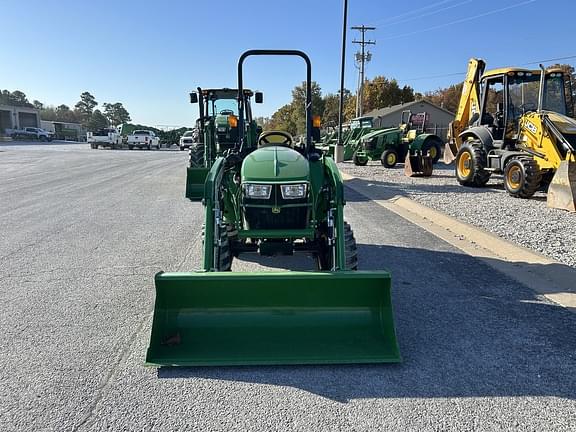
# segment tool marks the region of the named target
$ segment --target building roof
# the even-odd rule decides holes
[[[405,110],[409,110],[416,105],[424,103],[443,111],[451,116],[455,116],[455,114],[425,99],[421,99],[410,102],[405,103],[387,107],[374,110],[364,114],[364,116],[373,117],[381,117],[398,112],[398,113]]]

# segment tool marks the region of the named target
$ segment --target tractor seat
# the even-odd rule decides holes
[[[415,140],[417,135],[417,131],[414,129],[410,130],[409,130],[406,135],[406,139],[409,141],[411,141]]]

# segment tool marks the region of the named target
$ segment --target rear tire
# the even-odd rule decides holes
[[[133,150],[134,146],[132,145],[128,145],[128,149],[131,150]]]
[[[359,166],[363,166],[367,165],[368,159],[369,158],[364,159],[360,159],[354,152],[353,159],[354,165]]]
[[[195,168],[199,168],[204,167],[204,143],[195,143],[190,148],[190,167]]]
[[[490,178],[491,173],[485,170],[487,163],[487,156],[479,140],[463,143],[456,157],[455,165],[456,177],[458,181],[461,185],[475,187],[484,187]]]
[[[441,156],[441,150],[442,144],[438,139],[429,137],[424,143],[422,147],[422,154],[425,155],[429,154],[431,156],[433,164],[436,164],[439,160]]]
[[[397,164],[398,160],[398,154],[395,150],[391,149],[387,149],[382,153],[381,158],[381,162],[384,167],[388,168],[392,168]]]
[[[518,198],[528,198],[532,197],[539,187],[542,180],[542,174],[537,163],[532,157],[524,156],[512,158],[507,162],[504,171],[504,182],[505,188],[509,195]]]

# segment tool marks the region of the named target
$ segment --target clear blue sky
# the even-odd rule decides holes
[[[244,50],[258,48],[301,49],[308,53],[313,62],[313,77],[325,92],[336,92],[339,86],[342,1],[262,0],[235,2],[227,0],[213,1],[170,0],[140,1],[0,0],[2,13],[0,31],[3,41],[0,45],[0,89],[23,90],[30,100],[36,99],[46,104],[73,106],[82,91],[90,91],[99,102],[122,102],[131,114],[133,121],[150,125],[193,125],[198,109],[188,103],[188,92],[199,85],[203,87],[236,86],[236,60]],[[490,67],[521,65],[529,62],[575,55],[573,28],[568,23],[576,14],[576,0],[423,0],[403,1],[349,0],[349,26],[364,24],[378,27],[368,35],[378,43],[372,48],[373,58],[367,69],[367,76],[384,75],[423,92],[458,82],[463,76],[437,76],[465,71],[468,57],[483,57]],[[256,115],[269,115],[290,100],[292,88],[305,78],[304,65],[297,59],[271,59],[256,58],[248,60],[245,86],[265,91],[265,104],[257,107]],[[346,87],[354,90],[357,81],[352,55],[357,47],[350,42],[358,33],[348,30]],[[562,61],[573,65],[576,59]]]

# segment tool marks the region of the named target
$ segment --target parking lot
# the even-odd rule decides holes
[[[4,312],[0,315],[0,429],[4,431],[164,430],[573,430],[576,419],[576,315],[540,296],[519,283],[348,188],[346,218],[351,223],[359,244],[360,269],[389,269],[392,273],[394,311],[403,363],[394,365],[190,368],[152,368],[144,366],[154,299],[154,274],[161,270],[184,271],[200,268],[202,206],[184,199],[186,151],[118,151],[90,150],[86,144],[9,144],[0,144],[0,303]],[[310,257],[254,258],[235,261],[233,271],[273,268],[313,268]]]

